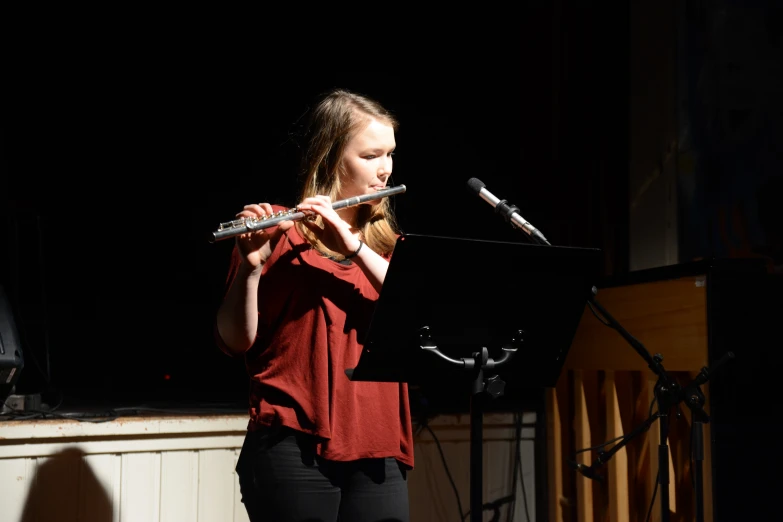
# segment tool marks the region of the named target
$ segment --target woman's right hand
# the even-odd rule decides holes
[[[250,267],[255,268],[263,265],[269,258],[283,233],[295,224],[291,219],[279,223],[275,226],[251,232],[237,236],[236,243],[244,260]],[[259,203],[244,206],[243,210],[235,216],[238,218],[261,218],[274,214],[273,209],[269,203]]]

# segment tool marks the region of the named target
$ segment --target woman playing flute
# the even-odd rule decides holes
[[[275,226],[236,236],[223,299],[216,316],[215,335],[218,346],[227,354],[243,358],[250,379],[248,432],[237,466],[242,498],[251,521],[339,520],[343,522],[408,521],[407,471],[414,467],[413,439],[406,383],[350,382],[343,369],[355,366],[362,350],[361,342],[369,324],[399,232],[387,197],[335,210],[332,202],[385,190],[392,172],[397,119],[377,102],[357,93],[339,89],[326,93],[310,112],[302,158],[303,180],[297,208],[315,219],[285,220]],[[264,202],[245,205],[237,218],[261,218],[288,208]]]

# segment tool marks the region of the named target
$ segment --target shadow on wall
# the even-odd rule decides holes
[[[20,522],[62,521],[73,520],[88,522],[113,522],[113,512],[111,500],[90,466],[84,459],[85,454],[77,449],[69,449],[51,456],[39,465],[33,478]]]

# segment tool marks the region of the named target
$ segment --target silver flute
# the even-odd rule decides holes
[[[210,243],[226,239],[247,233],[260,230],[277,225],[286,220],[297,221],[313,215],[309,212],[305,213],[295,207],[286,211],[279,211],[274,214],[262,217],[242,218],[220,224],[217,230],[213,232],[209,238]],[[396,195],[406,191],[406,185],[401,185],[383,189],[371,194],[367,194],[332,202],[332,208],[336,210],[357,205],[385,197]]]

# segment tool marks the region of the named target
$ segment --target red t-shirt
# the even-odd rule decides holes
[[[321,256],[292,226],[281,239],[263,269],[259,284],[259,322],[256,342],[245,355],[246,367],[251,378],[249,431],[264,425],[283,425],[318,437],[317,453],[324,458],[337,461],[392,457],[412,468],[414,463],[412,434],[407,383],[349,381],[344,369],[356,367],[362,348],[361,342],[368,328],[378,295],[360,268],[353,263],[345,265]],[[241,259],[235,246],[227,283],[231,284]],[[228,352],[216,331],[218,346]],[[286,208],[274,206],[275,212]]]

